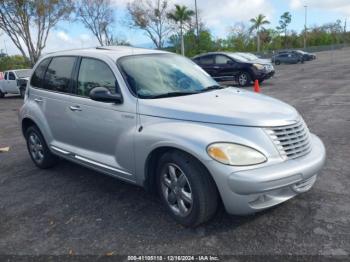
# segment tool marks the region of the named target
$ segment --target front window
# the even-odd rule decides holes
[[[154,54],[150,55],[138,55],[125,57],[118,60],[118,62],[127,81],[133,92],[141,98],[153,98],[170,96],[175,95],[183,95],[197,93],[212,89],[214,87],[218,87],[218,84],[203,70],[189,59],[173,54]]]
[[[115,93],[116,79],[113,73],[107,64],[99,60],[94,59],[90,58],[82,58],[79,71],[78,82],[78,88],[77,86],[78,95],[88,97],[92,89],[96,87],[106,87],[111,93]]]
[[[17,74],[18,78],[23,78],[30,77],[32,70],[30,69],[27,69],[23,70],[17,70],[16,72],[16,76]]]

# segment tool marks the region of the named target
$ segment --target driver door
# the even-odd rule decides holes
[[[109,103],[91,100],[89,96],[91,90],[95,87],[107,87],[111,93],[120,92],[117,83],[116,77],[112,69],[113,65],[96,58],[83,57],[80,60],[76,75],[75,95],[71,97],[70,114],[74,138],[71,151],[78,156],[80,160],[98,168],[102,168],[108,173],[130,181],[134,181],[134,146],[133,142],[136,125],[136,102],[134,108],[126,106],[126,103],[122,104]]]
[[[7,74],[7,78],[5,83],[5,91],[9,93],[18,93],[19,91],[17,87],[17,83],[15,74],[12,72],[8,72]]]

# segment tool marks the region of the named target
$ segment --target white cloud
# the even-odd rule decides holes
[[[305,6],[306,4],[309,8],[316,9],[320,9],[337,12],[338,13],[342,15],[350,15],[350,1],[348,0],[296,0],[290,0],[290,8],[295,9],[299,9]]]
[[[271,19],[274,12],[273,6],[269,0],[197,0],[197,4],[201,18],[205,23],[217,36],[221,37],[227,33],[228,26],[232,25],[236,22],[248,22],[253,17],[261,13],[265,15],[269,19]],[[194,0],[169,0],[169,7],[172,8],[175,3],[185,5],[194,11]],[[121,9],[126,7],[126,4],[131,0],[111,0],[117,7]]]
[[[60,31],[56,34],[59,39],[65,42],[69,42],[71,40],[69,36],[63,31]]]
[[[57,51],[61,50],[70,49],[99,46],[99,45],[93,36],[83,33],[78,35],[72,36],[66,32],[62,31],[56,31],[54,30],[50,32],[46,45],[46,47],[42,52],[45,53]],[[16,46],[12,42],[9,37],[5,35],[0,36],[0,49],[4,49],[3,51],[7,52],[10,55],[18,54],[20,53]]]

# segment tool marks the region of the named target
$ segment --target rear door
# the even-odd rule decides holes
[[[217,75],[218,79],[216,80],[225,81],[223,80],[230,81],[235,79],[235,75],[237,75],[239,71],[237,65],[237,63],[232,59],[227,56],[223,55],[216,55],[215,58],[215,65],[217,69]]]
[[[72,75],[77,58],[73,56],[59,56],[43,60],[36,69],[32,76],[30,85],[33,87],[30,91],[30,96],[36,106],[36,109],[40,111],[40,115],[44,118],[45,125],[46,136],[47,142],[52,149],[61,151],[63,150],[67,151],[70,149],[70,145],[74,139],[72,132],[72,126],[70,118],[71,111],[69,107],[71,105]]]
[[[215,64],[215,56],[213,55],[204,55],[206,56],[201,56],[199,60],[199,65],[210,75],[214,78],[217,78],[218,74],[217,76],[218,67]]]

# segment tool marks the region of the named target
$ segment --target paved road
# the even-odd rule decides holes
[[[18,97],[10,97],[0,100],[0,147],[8,145],[12,148],[9,153],[0,153],[0,254],[103,254],[110,252],[117,254],[268,254],[307,254],[350,255],[350,249],[350,83],[350,50],[319,53],[319,59],[302,65],[282,65],[278,67],[275,78],[266,82],[262,87],[263,93],[279,98],[295,106],[303,115],[311,130],[322,138],[326,145],[328,156],[327,164],[312,190],[277,207],[259,214],[246,217],[231,216],[221,211],[210,224],[194,229],[186,229],[176,224],[166,214],[157,200],[139,188],[65,161],[53,169],[44,171],[36,168],[31,162],[18,126],[17,111],[22,102]]]

